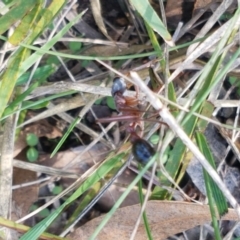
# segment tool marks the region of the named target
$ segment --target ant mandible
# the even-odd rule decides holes
[[[126,84],[123,78],[119,77],[114,78],[111,93],[114,99],[115,104],[117,111],[122,115],[115,117],[104,118],[96,120],[99,123],[103,123],[115,121],[128,121],[130,122],[126,129],[130,136],[130,140],[132,144],[132,153],[136,160],[142,164],[147,164],[147,163],[155,153],[155,151],[151,145],[145,140],[140,137],[136,132],[136,127],[139,126],[141,127],[141,115],[142,111],[140,111],[139,106],[139,101],[137,97],[129,97],[123,95],[126,90]]]

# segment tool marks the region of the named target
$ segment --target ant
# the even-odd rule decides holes
[[[147,141],[143,139],[137,134],[136,129],[137,125],[141,127],[141,115],[142,111],[139,108],[139,101],[137,97],[138,95],[138,89],[136,89],[137,95],[136,97],[129,97],[123,95],[126,90],[126,84],[123,78],[117,77],[114,78],[111,93],[114,99],[115,104],[117,111],[121,113],[122,115],[115,117],[104,118],[96,120],[99,123],[103,123],[115,121],[130,121],[129,125],[127,126],[126,130],[130,135],[130,140],[132,144],[132,151],[133,155],[137,161],[144,165],[146,164],[155,153],[155,151],[151,145]]]

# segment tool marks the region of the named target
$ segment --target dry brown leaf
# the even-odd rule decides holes
[[[16,220],[26,215],[29,211],[30,206],[38,199],[38,185],[34,185],[25,187],[13,190],[13,211],[12,213],[17,217],[13,217],[13,215],[12,214],[12,219],[16,219]],[[14,185],[18,185],[20,184],[32,182],[37,180],[37,175],[35,172],[29,171],[24,169],[14,168]]]
[[[13,204],[12,219],[16,219],[16,220],[26,215],[29,211],[30,206],[38,199],[38,192],[39,188],[37,184],[29,186],[27,186],[16,189],[13,190],[13,194],[12,198],[13,200]],[[23,169],[15,168],[13,170],[13,185],[18,185],[31,182],[37,180],[37,173],[32,171],[27,170]],[[24,151],[16,157],[24,161],[26,158],[26,152]]]
[[[201,225],[211,220],[209,209],[209,206],[205,205],[200,205],[192,203],[169,201],[150,201],[147,205],[146,212],[153,239],[164,239],[168,237],[199,225]],[[120,239],[122,240],[129,239],[133,230],[141,208],[139,204],[131,206],[118,209],[111,219],[97,237],[98,240],[109,240]],[[94,219],[72,233],[67,237],[73,240],[80,240],[89,239],[89,238],[105,216],[102,216]],[[147,239],[147,237],[143,223],[141,222],[136,235],[135,239],[142,240]],[[233,209],[229,209],[229,213],[222,218],[224,220],[237,220],[237,215]]]

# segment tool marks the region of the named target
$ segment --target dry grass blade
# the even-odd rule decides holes
[[[236,200],[231,193],[224,184],[219,176],[206,159],[200,151],[192,141],[182,129],[181,127],[170,113],[168,110],[152,92],[147,87],[135,72],[131,72],[130,74],[132,78],[142,91],[146,94],[149,101],[154,108],[159,111],[159,113],[162,118],[169,126],[183,142],[185,144],[198,160],[209,174],[219,187],[225,196],[232,206],[237,212],[240,219],[240,208],[237,201]]]
[[[195,37],[195,39],[205,36],[213,26],[219,19],[226,10],[233,2],[233,0],[228,0],[230,1],[223,1],[219,6],[213,13],[213,14],[208,20],[204,26],[197,34]],[[187,55],[188,55],[195,50],[194,49],[199,45],[196,43],[192,45],[188,48]]]
[[[14,132],[15,128],[16,125],[14,116],[10,116],[6,121],[5,125],[4,130],[3,138],[4,140],[1,145],[1,150],[0,173],[1,171],[0,178],[0,215],[3,217],[8,219],[11,215],[12,203],[11,201],[12,197],[12,188],[13,174],[12,176],[13,168],[13,160],[12,162],[13,156],[14,144],[15,134],[14,136],[15,130]],[[2,231],[4,230],[1,230],[1,236],[7,236],[7,230],[4,234]]]
[[[169,79],[169,81],[173,81],[174,78],[182,71],[186,69],[187,69],[188,65],[190,64],[200,56],[208,51],[213,48],[214,45],[223,37],[230,25],[230,22],[228,22],[226,23],[218,29],[210,36],[197,47],[194,52],[187,56],[183,63],[172,73]]]
[[[50,167],[38,165],[38,164],[31,163],[25,162],[15,159],[13,161],[13,166],[19,168],[33,171],[42,173],[59,177],[76,178],[80,177],[76,174],[72,172]]]

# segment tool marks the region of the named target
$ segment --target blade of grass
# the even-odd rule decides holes
[[[166,170],[173,179],[176,179],[180,167],[185,155],[186,149],[186,147],[180,139],[177,139],[177,140],[173,147],[172,151],[169,152],[169,158],[165,166]],[[171,197],[168,193],[166,189],[163,189],[157,186],[156,186],[153,191],[151,198],[152,199],[161,199],[163,200]],[[193,133],[197,123],[197,117],[193,116],[189,119],[188,124],[184,125],[184,130],[189,137],[191,137]],[[160,171],[158,175],[160,179],[161,184],[165,186],[171,186],[172,184],[165,176],[161,171]],[[186,164],[185,161],[184,164]]]
[[[149,25],[147,21],[145,21],[145,25],[152,44],[157,55],[160,61],[161,69],[164,70],[165,70],[166,66],[166,62],[164,56],[164,54],[157,38],[154,32],[150,26]],[[172,102],[176,102],[176,95],[173,84],[174,83],[170,82],[167,87],[169,88],[167,90],[168,94],[168,99],[172,101]],[[170,72],[168,70],[167,72],[167,76],[170,76]],[[173,109],[170,105],[170,109],[173,110]]]
[[[40,236],[49,226],[59,215],[63,210],[64,208],[70,204],[80,196],[86,191],[93,185],[106,175],[115,165],[116,164],[124,157],[125,153],[122,153],[106,161],[98,168],[94,174],[90,175],[86,180],[69,198],[57,209],[46,218],[37,224],[20,238],[20,240],[30,240],[28,239],[34,240],[39,238]]]
[[[151,28],[159,34],[169,46],[174,46],[174,44],[173,42],[170,34],[155,11],[150,4],[148,0],[130,0],[130,2],[142,17],[148,24]]]
[[[18,96],[17,95],[16,99],[11,102],[5,110],[3,114],[3,117],[6,117],[8,114],[8,116],[12,114],[17,106],[19,104],[35,89],[46,80],[46,78],[50,76],[56,69],[56,68],[51,67],[53,68],[45,68],[44,71],[41,71],[37,74],[42,74],[38,76],[42,78],[40,80],[30,85],[27,90]]]
[[[23,104],[25,105],[21,107],[20,111],[27,109],[29,109],[38,105],[42,105],[40,104],[46,105],[43,103],[49,102],[49,101],[60,97],[67,96],[71,94],[75,93],[78,91],[73,91],[74,90],[70,91],[64,92],[58,94],[52,95],[42,99],[38,100],[34,102],[26,102],[26,104]],[[10,115],[7,115],[3,117],[0,119],[0,121],[8,117]],[[13,110],[13,111],[9,113],[12,114],[20,110]]]
[[[17,2],[17,4],[12,7],[5,15],[1,16],[0,21],[0,34],[2,34],[9,30],[12,25],[23,18],[34,6],[35,0],[21,0]]]
[[[17,230],[19,232],[25,232],[29,230],[31,228],[22,224],[19,224],[14,221],[13,221],[0,217],[0,226],[9,228],[15,230]],[[59,237],[59,236],[47,233],[43,233],[41,237],[44,239],[49,239],[49,240],[53,239],[58,240],[68,240],[65,238]]]
[[[45,65],[37,68],[33,75],[32,79],[40,79],[44,76],[49,75],[47,74],[56,72],[57,68],[56,66],[51,64],[52,65]],[[17,81],[16,86],[25,84],[28,80],[31,74],[31,71],[29,71],[25,73],[20,77],[19,77]]]
[[[98,234],[103,228],[110,219],[111,217],[114,213],[119,207],[123,201],[127,196],[131,190],[138,182],[149,168],[149,167],[153,165],[154,161],[156,160],[156,156],[154,156],[147,164],[147,165],[143,167],[143,168],[139,173],[137,177],[130,183],[128,187],[117,201],[113,207],[105,216],[103,220],[95,230],[93,234],[90,238],[89,240],[95,240]]]
[[[79,118],[78,116],[71,124],[68,128],[67,131],[61,139],[51,154],[50,157],[51,158],[56,154],[61,147],[64,142],[65,142],[67,138],[74,128],[81,120],[80,116]]]
[[[152,240],[153,238],[151,232],[151,231],[147,217],[145,210],[143,213],[143,217],[142,215],[143,219],[145,228],[148,238],[148,239]],[[138,189],[140,202],[142,205],[144,201],[144,197],[142,189],[143,189],[142,180],[142,178],[138,183]],[[139,166],[139,170],[141,167],[142,166]]]
[[[216,204],[219,215],[221,216],[228,212],[228,208],[227,203],[225,198],[223,194],[220,190],[217,185],[212,179],[210,175],[204,170],[205,172],[204,174],[206,175],[205,184],[207,185],[206,187],[208,192],[214,200],[215,205]],[[197,143],[200,149],[208,161],[215,170],[216,170],[214,159],[210,150],[208,146],[208,144],[205,137],[202,133],[198,132],[195,135]]]
[[[102,183],[100,182],[98,182],[94,184],[88,192],[86,196],[81,200],[81,204],[77,207],[71,216],[69,217],[67,222],[64,228],[65,231],[72,223],[74,224],[77,219],[77,218],[79,215],[84,209],[91,201],[96,195],[100,190],[102,186]],[[80,221],[76,221],[78,222]]]
[[[104,60],[118,60],[131,59],[145,57],[156,55],[156,52],[154,51],[146,53],[130,55],[122,56],[107,57],[95,56],[76,55],[70,54],[61,53],[48,50],[36,47],[28,44],[22,43],[19,44],[19,45],[36,51],[39,53],[45,54],[49,54],[55,56],[72,59],[89,60],[97,60],[95,59]],[[205,39],[206,38],[200,38],[202,39],[197,39],[197,40],[186,43],[173,47],[170,48],[169,51],[174,51],[179,49],[184,48],[192,44],[192,43],[201,41]],[[7,38],[3,36],[0,36],[0,39],[4,41],[7,41]]]
[[[31,6],[34,6],[23,18],[20,23],[15,30],[14,33],[10,36],[9,41],[11,44],[16,45],[17,45],[27,37],[28,33],[32,28],[33,30],[33,26],[35,23],[36,19],[39,15],[42,8],[43,1],[42,0],[38,0]],[[25,1],[24,1],[25,3],[27,2]]]
[[[205,169],[203,169],[205,183],[209,205],[215,235],[215,239],[219,240],[223,238],[221,238],[220,230],[218,224],[217,211],[219,212],[220,216],[228,211],[227,204],[225,199],[222,193]],[[202,133],[196,133],[196,138],[198,145],[200,149],[213,167],[214,167],[214,161],[210,151],[206,142],[206,140]],[[215,207],[216,205],[217,209]],[[222,203],[220,202],[223,201]]]
[[[66,34],[69,29],[81,18],[86,11],[84,11],[76,16],[72,21],[65,25],[56,35],[39,49],[40,51],[38,51],[34,53],[22,63],[20,71],[20,76],[24,73],[39,59],[52,47],[53,47],[56,42],[65,34]],[[60,56],[59,53],[56,55]],[[30,48],[34,48],[36,47],[32,47]],[[24,45],[26,46],[25,43]]]
[[[26,59],[29,54],[29,50],[27,49],[21,49],[21,50],[19,53],[19,54],[13,56],[13,58],[5,72],[3,74],[1,78],[2,79],[0,87],[1,104],[0,105],[0,119],[3,113],[12,94],[16,82],[18,78],[21,66],[22,60],[23,62],[25,58]]]

